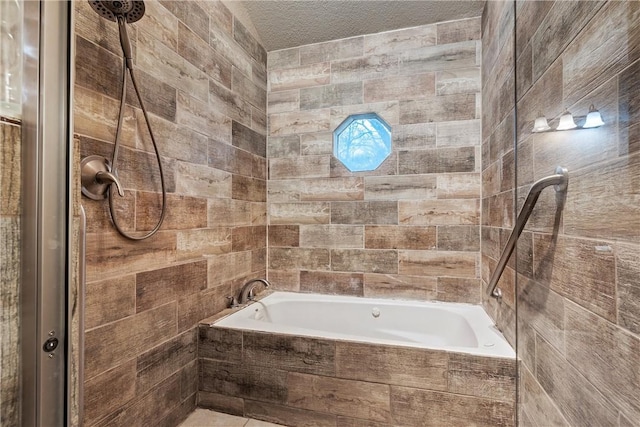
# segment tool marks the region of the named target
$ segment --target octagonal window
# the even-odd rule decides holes
[[[334,149],[334,156],[338,159],[352,172],[367,171],[372,171],[379,167],[386,158],[390,155],[392,150],[391,135],[391,127],[380,117],[374,113],[351,115],[338,126],[333,133]]]

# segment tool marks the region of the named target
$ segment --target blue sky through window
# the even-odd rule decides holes
[[[351,171],[373,171],[388,157],[392,150],[391,143],[391,129],[381,118],[373,113],[368,114],[354,115],[346,119],[334,132],[334,155]]]

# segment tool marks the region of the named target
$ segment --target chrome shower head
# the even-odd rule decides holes
[[[94,10],[101,16],[112,21],[117,21],[117,16],[123,16],[127,23],[132,23],[141,19],[145,12],[145,6],[143,0],[116,0],[112,1],[98,0],[89,0],[89,3]]]

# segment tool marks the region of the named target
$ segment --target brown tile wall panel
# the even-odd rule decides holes
[[[455,425],[498,426],[507,426],[514,425],[515,419],[513,402],[509,403],[490,400],[474,397],[413,388],[391,386],[391,410],[395,424],[403,424],[429,426]]]
[[[298,225],[273,225],[268,227],[268,232],[269,246],[276,247],[295,247],[299,246],[300,226]]]
[[[208,359],[200,359],[199,390],[207,392],[211,392],[235,397],[246,398],[261,401],[279,403],[285,403],[287,398],[287,372],[273,369],[268,370],[261,367],[248,366],[238,363],[221,362]]]
[[[269,370],[276,369],[285,370],[289,372],[299,372],[331,376],[335,375],[335,345],[333,341],[320,339],[287,335],[265,333],[248,331],[244,331],[242,340],[243,361],[253,366],[262,366]]]
[[[458,120],[468,120],[476,118],[476,101],[475,94],[454,94],[428,98],[424,100],[400,101],[400,124],[409,124],[427,122],[436,122]]]
[[[336,349],[336,375],[341,378],[372,382],[398,385],[435,390],[447,390],[447,373],[449,361],[449,353],[442,351],[432,351],[421,349],[417,349],[345,342],[338,342]]]
[[[297,245],[275,238],[272,247],[279,258],[283,253],[279,247],[320,248],[332,250],[330,268],[334,271],[373,274],[368,288],[365,280],[358,293],[379,296],[437,299],[437,275],[420,273],[398,276],[397,250],[439,252],[436,225],[477,225],[480,221],[479,205],[481,186],[480,165],[481,121],[476,111],[477,97],[481,91],[479,57],[480,17],[472,18],[316,44],[269,53],[269,115],[270,126],[267,151],[270,163],[268,198],[270,226],[300,226]],[[393,148],[386,160],[374,171],[351,172],[333,156],[332,131],[350,115],[377,112],[392,128]],[[454,258],[466,251],[479,253],[478,237],[470,238],[467,228],[445,228],[440,246]],[[304,269],[303,276],[295,275],[297,260],[295,256],[290,263],[277,259],[271,269],[287,281],[287,289],[311,289],[297,280],[319,273],[316,269]],[[462,292],[463,285],[451,284],[448,291],[440,294],[444,299],[478,299],[477,292]],[[323,288],[330,292],[349,286],[337,284]],[[322,291],[322,287],[313,287],[314,291]]]
[[[364,296],[368,297],[413,299],[422,300],[432,300],[436,298],[437,278],[421,276],[394,275],[388,274],[376,274],[366,273],[364,276]]]
[[[371,383],[312,375],[295,373],[289,373],[287,383],[288,391],[287,404],[294,407],[339,415],[353,416],[374,421],[390,421],[389,392],[389,385]]]
[[[222,284],[251,272],[251,255],[249,251],[245,251],[241,252],[233,252],[217,256],[208,257],[209,281],[208,283],[210,288],[214,288]]]
[[[179,296],[198,292],[207,288],[207,261],[198,261],[192,263],[184,264],[136,274],[136,312],[141,312],[164,304],[174,300]]]
[[[548,344],[544,340],[536,341],[536,377],[542,387],[549,395],[569,422],[573,425],[581,425],[587,423],[595,423],[602,426],[612,426],[617,425],[617,411],[605,397],[574,368],[556,351]],[[584,404],[575,405],[576,400]]]
[[[232,124],[232,144],[236,147],[243,149],[263,158],[266,157],[266,136],[259,133],[237,122],[233,121]]]
[[[300,110],[312,110],[337,106],[359,104],[363,103],[363,89],[361,81],[353,83],[345,83],[300,89]]]
[[[208,42],[199,37],[196,33],[192,31],[180,21],[178,24],[178,53],[189,62],[204,72],[210,77],[227,87],[231,87],[232,71],[232,65],[221,55],[209,46]]]
[[[478,252],[480,248],[480,231],[478,226],[439,226],[437,229],[437,246],[439,250],[466,251]]]
[[[334,271],[346,271],[372,273],[398,274],[398,253],[393,250],[346,249],[331,249],[331,269]]]
[[[86,425],[93,425],[103,414],[112,412],[135,397],[136,389],[136,360],[132,359],[87,381],[84,386],[88,397],[85,404],[84,414]]]
[[[522,408],[537,425],[570,426],[561,413],[530,371],[525,367],[520,368],[520,378],[519,376],[520,385],[523,395]]]
[[[242,356],[242,346],[243,340],[242,331],[238,330],[223,328],[198,327],[198,331],[199,335],[198,340],[198,357],[203,358],[231,362],[241,360]]]
[[[452,353],[449,359],[448,376],[448,390],[453,393],[475,396],[509,403],[513,403],[513,397],[515,393],[516,371],[516,361],[513,359],[476,356],[459,353]]]
[[[572,303],[566,303],[566,337],[565,352],[567,360],[573,365],[581,368],[585,377],[611,402],[630,419],[640,419],[640,403],[637,398],[640,388],[640,382],[636,374],[640,365],[640,339],[615,325]]]
[[[373,80],[366,80],[364,83],[364,102],[375,102],[404,99],[413,99],[417,97],[425,97],[435,94],[435,77],[433,73],[425,73],[416,75],[392,77],[383,79]]]
[[[303,156],[299,157],[291,157],[271,159],[269,166],[270,173],[269,178],[273,180],[301,178],[322,178],[329,177],[330,165],[329,156]]]
[[[436,46],[429,46],[413,49],[409,49],[399,54],[399,73],[411,73],[429,71],[436,71],[452,69],[473,67],[478,65],[477,55],[478,45],[478,41],[473,40],[463,42],[443,44]]]
[[[300,271],[300,292],[306,292],[328,294],[359,296],[363,296],[363,273],[341,273],[329,272],[307,271]]]
[[[441,301],[467,303],[478,303],[482,301],[481,290],[482,292],[480,279],[474,278],[444,277],[437,277],[437,299]]]
[[[87,264],[87,379],[97,378],[131,360],[139,361],[138,384],[131,393],[122,393],[115,405],[99,405],[91,409],[95,421],[105,425],[176,425],[195,404],[195,388],[190,378],[197,367],[193,361],[195,342],[186,342],[197,322],[222,310],[227,304],[225,297],[239,288],[236,282],[255,276],[266,275],[266,222],[267,134],[266,53],[222,2],[147,1],[144,27],[130,34],[139,71],[138,81],[164,161],[169,212],[159,234],[143,242],[131,242],[115,235],[104,202],[82,200],[88,213]],[[116,26],[108,25],[85,3],[76,3],[74,9],[77,45],[74,126],[82,157],[96,153],[111,158],[119,102],[116,88],[119,78],[111,57],[121,55]],[[126,197],[117,204],[119,219],[126,230],[151,229],[159,214],[159,176],[139,104],[129,89],[119,162],[119,176],[126,190]],[[100,395],[95,387],[88,392],[88,401]]]
[[[311,224],[327,224],[330,222],[331,206],[330,202],[307,202],[303,203],[269,203],[270,224],[280,225]]]
[[[430,148],[435,148],[436,144],[436,139],[437,123],[419,123],[415,124],[395,125],[392,130],[392,137],[393,143],[397,150],[416,150]]]
[[[135,314],[136,308],[136,275],[128,275],[95,282],[90,282],[86,284],[85,291],[85,326],[89,329]]]
[[[364,51],[365,55],[396,53],[403,50],[412,50],[435,45],[437,36],[437,27],[433,26],[426,26],[368,35],[364,38]]]
[[[557,292],[561,295],[582,305],[594,312],[614,322],[616,318],[615,277],[615,258],[612,249],[605,242],[560,238],[556,242],[550,235],[536,235],[534,239],[534,248],[535,280]],[[580,282],[580,286],[574,285]]]
[[[295,269],[306,270],[329,270],[330,264],[330,253],[328,249],[294,248],[271,248],[269,256],[269,268],[279,270]]]
[[[227,226],[251,225],[251,203],[246,201],[227,199],[210,199],[208,203],[208,222],[210,227]]]
[[[197,354],[197,330],[194,328],[164,343],[159,345],[144,353],[138,356],[136,364],[136,391],[140,392],[148,390],[175,372],[195,361]]]
[[[423,199],[429,199],[436,198],[437,186],[437,177],[433,175],[412,175],[408,176],[392,176],[386,177],[372,176],[364,178],[365,188],[365,193],[364,198],[367,200],[400,200]]]
[[[370,249],[401,249],[424,250],[436,249],[436,227],[395,226],[365,226],[365,248]]]
[[[399,251],[399,274],[410,275],[437,276],[472,277],[477,277],[477,267],[478,261],[476,253],[457,253],[430,251]]]
[[[268,93],[267,108],[270,113],[279,113],[295,111],[299,109],[300,103],[300,91],[296,89],[293,90]]]
[[[177,323],[176,314],[176,303],[174,302],[90,330],[86,334],[86,350],[85,377],[89,379],[103,372],[103,367],[111,368],[126,360],[152,348],[158,342],[163,341],[175,335]]]
[[[364,227],[360,225],[300,225],[300,246],[312,248],[322,247],[327,248],[364,248]]]
[[[300,64],[304,65],[312,63],[332,61],[340,59],[361,56],[363,51],[363,37],[353,37],[353,38],[301,46],[300,49]]]
[[[196,258],[202,256],[224,254],[231,251],[232,240],[232,229],[229,227],[215,227],[213,228],[181,231],[177,233],[177,256],[179,260]]]
[[[239,175],[232,175],[232,198],[236,200],[243,200],[255,202],[266,202],[266,189],[267,185],[265,180],[247,177]]]
[[[335,224],[397,224],[398,213],[397,202],[393,201],[377,201],[363,202],[331,202],[331,222]]]
[[[364,197],[364,179],[361,177],[355,177],[335,178],[319,178],[307,180],[304,182],[299,194],[301,201],[337,201],[342,200],[346,201],[355,200],[362,200]]]
[[[640,276],[640,247],[632,245],[623,245],[621,244],[616,247],[616,268],[618,291],[618,324],[633,333],[640,334],[640,283],[638,279]]]
[[[447,148],[419,151],[403,151],[399,152],[399,173],[408,175],[415,174],[440,173],[461,172],[474,172],[476,163],[475,154],[476,150],[472,147],[462,147],[460,148]]]
[[[479,200],[469,199],[459,200],[449,199],[443,200],[405,201],[399,201],[399,223],[403,225],[476,225],[480,223]]]
[[[477,199],[481,191],[481,186],[482,182],[480,174],[472,173],[467,173],[463,174],[447,174],[438,176],[437,185],[437,198],[442,199]]]
[[[330,82],[330,62],[323,62],[299,67],[290,67],[294,64],[287,64],[287,68],[279,67],[279,69],[272,69],[269,73],[268,79],[270,84],[271,91],[287,90],[292,89],[297,89],[305,87],[309,87],[327,84]]]
[[[99,427],[114,426],[123,427],[135,425],[158,425],[164,417],[168,416],[171,412],[181,404],[181,378],[180,373],[175,373],[161,383],[157,386],[145,393],[138,396],[131,400],[125,405],[103,418],[94,425]]]
[[[440,44],[454,43],[463,41],[474,40],[479,40],[481,36],[481,18],[479,17],[463,20],[453,21],[437,24],[437,43]]]

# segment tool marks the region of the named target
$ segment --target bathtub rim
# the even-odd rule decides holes
[[[445,348],[425,345],[421,343],[415,343],[378,339],[373,340],[364,338],[360,339],[355,336],[324,336],[319,333],[297,333],[286,331],[275,331],[243,327],[235,325],[217,325],[218,322],[230,316],[275,293],[310,296],[333,297],[346,297],[360,299],[364,297],[310,293],[304,293],[275,290],[265,290],[256,296],[255,300],[251,301],[246,305],[226,309],[199,322],[199,326],[255,332],[270,334],[280,334],[290,336],[300,336],[310,338],[349,342],[363,343],[373,345],[394,346],[418,349],[424,349],[430,351],[442,351],[452,353],[458,353],[469,354],[480,357],[487,357],[514,360],[518,357],[515,349],[510,345],[502,333],[496,328],[495,324],[482,305],[478,304],[445,302],[439,301],[429,301],[384,298],[370,298],[366,297],[363,299],[374,299],[383,303],[401,302],[414,304],[425,303],[445,306],[450,305],[466,307],[480,308],[491,321],[492,326],[506,345],[509,354],[498,350],[502,345],[495,347],[478,348],[466,347],[449,347]],[[307,329],[300,329],[307,331],[314,331]]]

